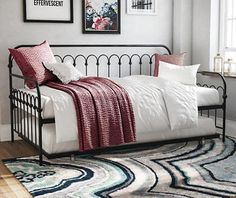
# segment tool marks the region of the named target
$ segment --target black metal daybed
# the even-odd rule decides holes
[[[13,73],[13,59],[11,55],[9,55],[9,65],[8,63],[9,71],[10,110],[11,126],[11,141],[14,142],[14,133],[18,134],[21,138],[34,146],[39,152],[39,161],[42,165],[43,155],[45,155],[48,159],[80,153],[77,151],[63,153],[50,154],[43,150],[42,143],[43,140],[42,135],[42,126],[52,123],[56,123],[54,118],[46,119],[42,117],[42,108],[40,87],[36,81]],[[111,77],[111,69],[112,62],[117,61],[117,73],[120,78],[122,75],[122,64],[128,64],[129,68],[126,68],[128,75],[132,75],[134,70],[133,66],[136,58],[136,68],[138,62],[138,67],[135,71],[139,73],[152,76],[153,72],[154,54],[149,54],[145,53],[141,54],[133,53],[132,54],[124,53],[119,54],[113,53],[111,55],[101,54],[97,55],[89,53],[90,54],[84,55],[79,53],[73,56],[72,54],[58,55],[54,56],[63,63],[69,57],[73,62],[75,67],[77,63],[77,59],[82,58],[86,76],[89,72],[89,64],[92,59],[96,66],[96,76],[100,76],[100,64],[101,59],[105,59],[107,68],[107,77]],[[208,87],[217,89],[221,93],[222,99],[222,103],[215,105],[205,106],[201,106],[198,108],[201,114],[206,111],[207,112],[206,116],[210,117],[212,110],[215,117],[215,123],[216,127],[222,129],[222,140],[225,141],[226,115],[226,110],[227,88],[225,79],[221,74],[207,71],[201,71],[197,73],[202,76],[212,76],[217,78],[221,81],[220,85],[208,85],[204,83],[203,84],[197,83],[198,86]],[[107,48],[120,49],[128,49],[132,51],[143,48],[152,48],[156,50],[162,51],[163,54],[171,54],[170,49],[164,45],[50,45],[51,48],[56,49],[92,49],[99,48],[103,50]],[[35,83],[37,92],[37,96],[31,95],[14,86],[14,79],[28,80]],[[221,136],[218,134],[214,135],[204,136],[199,136],[192,138],[177,139],[152,143],[153,144],[162,144],[185,141],[198,140],[206,138],[215,138]],[[222,110],[222,126],[217,125],[218,110]],[[29,125],[29,122],[21,122],[24,117],[32,121],[35,120],[34,125]],[[101,149],[81,154],[96,153],[102,151],[109,150],[109,149]],[[35,45],[21,45],[14,48],[16,49],[24,47],[31,47]],[[149,66],[149,71],[143,71],[143,65],[145,64]],[[126,147],[133,147],[138,145],[126,145]],[[37,115],[38,122],[36,122],[36,115]],[[143,144],[139,145],[143,147]],[[122,146],[118,148],[125,147]]]

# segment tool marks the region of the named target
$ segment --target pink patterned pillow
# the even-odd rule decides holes
[[[186,53],[181,53],[183,54],[175,55],[165,55],[155,54],[155,63],[154,76],[156,76],[157,78],[159,71],[159,63],[160,61],[170,63],[170,64],[181,65],[181,67],[184,63],[184,61]]]
[[[26,77],[32,78],[37,81],[39,85],[40,85],[48,81],[55,79],[55,76],[48,70],[43,66],[42,62],[53,63],[57,62],[53,54],[47,41],[45,41],[39,45],[29,48],[9,49],[10,52],[20,69],[23,75]],[[30,81],[25,81],[26,85],[30,88],[35,88],[35,84]]]

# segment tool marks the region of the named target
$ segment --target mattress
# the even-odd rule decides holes
[[[197,98],[198,106],[205,106],[216,105],[220,103],[220,98],[219,93],[216,89],[212,88],[200,87],[196,87]],[[42,109],[43,109],[42,113],[42,117],[45,118],[54,118],[54,115],[53,102],[51,98],[44,93],[48,92],[45,90],[48,89],[44,86],[41,86],[40,89],[41,89],[41,93]],[[35,90],[23,89],[21,90],[36,96]]]
[[[216,89],[212,88],[200,87],[196,87],[197,97],[198,106],[200,107],[201,106],[207,106],[216,105],[220,104],[220,97],[219,93]]]
[[[160,141],[174,139],[215,134],[216,131],[213,120],[206,118],[198,118],[197,113],[197,102],[199,106],[210,105],[214,105],[219,103],[219,94],[217,90],[207,88],[193,87],[186,87],[180,84],[172,83],[162,79],[145,76],[132,76],[121,79],[116,79],[116,83],[124,87],[128,93],[131,99],[135,117],[137,143],[140,143],[156,141]],[[43,148],[48,153],[56,153],[74,151],[79,149],[78,140],[78,136],[77,119],[74,104],[71,96],[64,92],[59,90],[50,88],[42,85],[40,88],[42,96],[43,118],[51,118],[55,117],[56,123],[43,125]],[[177,123],[182,122],[181,127],[171,127],[171,123],[170,118],[174,118]],[[26,90],[28,93],[36,95],[35,90]],[[194,90],[196,88],[196,96]]]
[[[164,131],[156,131],[156,133],[152,133],[142,132],[136,134],[137,138],[137,143],[141,143],[157,141],[161,141],[173,139],[192,137],[196,136],[211,135],[216,133],[215,125],[213,120],[208,118],[200,118],[199,120],[199,124],[197,128],[188,129],[184,129],[175,131],[168,130],[163,132]],[[43,147],[46,152],[50,154],[55,153],[74,151],[79,150],[79,146],[78,139],[77,139],[73,141],[60,143],[56,143],[56,139],[55,137],[56,133],[55,131],[55,127],[54,123],[49,125],[45,125],[43,131],[44,131],[43,136]]]
[[[216,134],[216,129],[214,124],[214,120],[209,118],[199,116],[198,127],[189,129],[174,130],[166,129],[165,131],[157,130],[156,132],[146,131],[141,131],[136,133],[136,136],[137,142],[131,144],[143,143],[159,141],[163,141],[173,139],[189,138],[199,136],[212,135]],[[56,140],[56,135],[55,124],[47,124],[43,126],[43,149],[49,154],[61,153],[64,152],[79,151],[79,143],[78,138],[76,138],[72,141],[63,142],[57,143]],[[34,136],[33,139],[35,139]]]

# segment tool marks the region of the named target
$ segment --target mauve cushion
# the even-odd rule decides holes
[[[178,55],[165,55],[155,54],[155,63],[154,76],[156,76],[157,78],[159,71],[159,63],[160,61],[169,63],[171,64],[180,65],[180,66],[184,64],[184,61],[186,53],[182,53]]]
[[[48,81],[55,79],[55,76],[48,70],[43,66],[42,62],[53,63],[57,62],[47,41],[45,41],[39,45],[29,48],[9,49],[10,52],[20,69],[23,75],[23,76],[31,78],[37,81],[39,85],[43,84]],[[28,87],[32,89],[33,88],[35,88],[35,84],[33,82],[29,81],[26,80],[25,82]]]

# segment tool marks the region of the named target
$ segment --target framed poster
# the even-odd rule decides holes
[[[42,22],[61,23],[73,23],[73,0],[23,0],[24,16],[24,22]]]
[[[120,0],[82,0],[82,7],[83,33],[99,34],[120,34]]]
[[[127,2],[127,14],[146,15],[156,15],[157,13],[157,0],[126,0]]]

